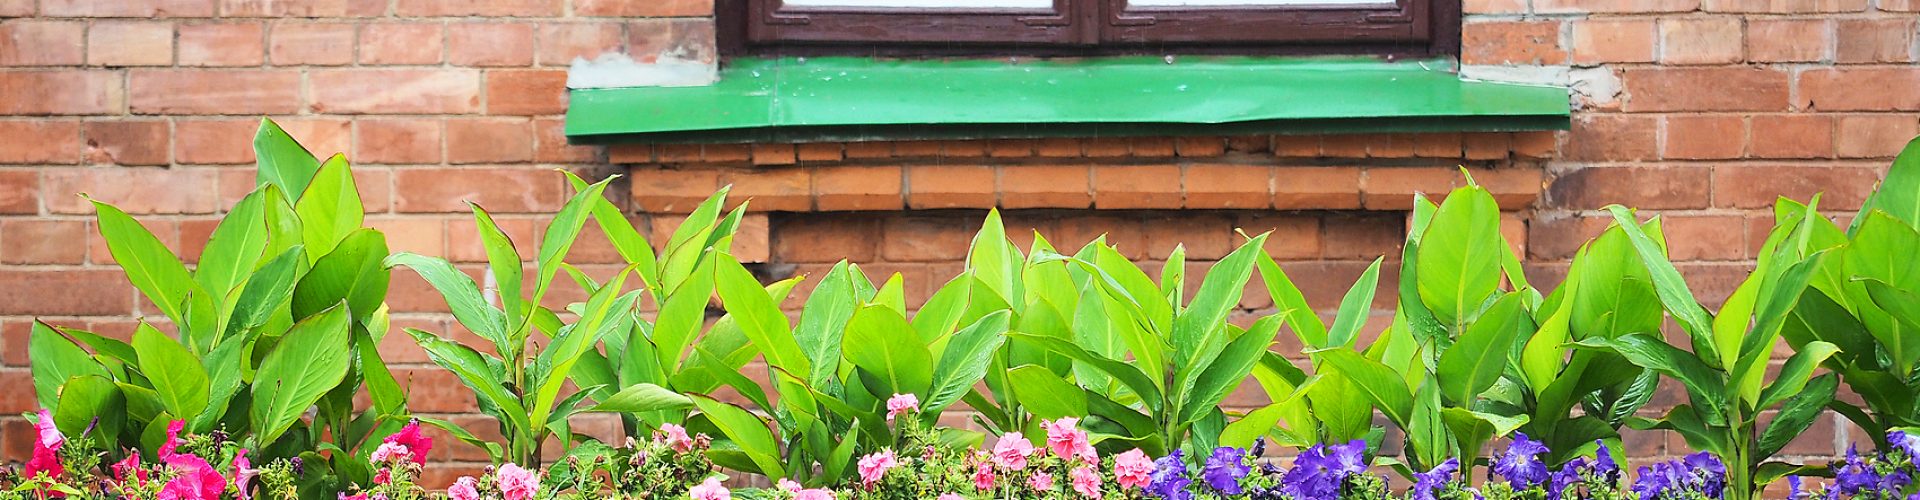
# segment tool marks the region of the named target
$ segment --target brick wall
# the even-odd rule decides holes
[[[138,315],[157,315],[118,275],[79,193],[122,205],[191,259],[225,208],[252,186],[250,139],[258,115],[272,115],[317,153],[345,152],[354,160],[370,218],[396,249],[448,256],[476,272],[484,261],[461,200],[480,202],[524,245],[568,193],[554,166],[591,174],[628,173],[617,198],[644,228],[664,228],[720,184],[755,199],[743,253],[777,273],[814,273],[843,256],[906,277],[916,301],[960,268],[965,241],[987,206],[1003,207],[1013,232],[1037,229],[1066,248],[1106,231],[1134,257],[1151,261],[1183,242],[1195,271],[1230,248],[1234,228],[1278,231],[1271,246],[1319,304],[1330,303],[1374,255],[1395,254],[1411,192],[1441,192],[1458,183],[1453,165],[1466,165],[1502,199],[1507,236],[1521,246],[1537,281],[1554,282],[1579,244],[1606,224],[1599,207],[1618,202],[1667,216],[1675,260],[1703,297],[1714,303],[1732,291],[1769,226],[1772,197],[1828,193],[1822,206],[1841,214],[1857,207],[1894,152],[1920,130],[1915,0],[1467,0],[1463,61],[1471,72],[1557,80],[1577,89],[1573,131],[1557,133],[1115,138],[820,144],[569,146],[561,134],[566,63],[614,50],[644,61],[668,52],[713,58],[711,0],[0,0],[0,271],[0,385],[25,387],[25,337],[32,317],[124,336]],[[474,410],[467,394],[398,337],[386,350],[422,412],[462,415]],[[453,328],[442,303],[412,273],[396,273],[392,298],[396,322],[439,332]],[[1854,434],[1829,419],[1789,449],[1799,455],[1830,455]],[[0,457],[23,458],[29,444],[23,419],[0,418]],[[1632,440],[1635,455],[1649,459],[1681,449],[1677,437],[1640,432]],[[570,259],[605,273],[617,257],[592,235]],[[33,403],[24,391],[7,391],[0,412],[25,412]],[[476,452],[451,444],[445,458],[472,461]],[[1250,314],[1270,306],[1257,292],[1242,304]],[[585,427],[611,434],[611,423],[596,420]]]

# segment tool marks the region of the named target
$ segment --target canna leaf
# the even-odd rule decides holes
[[[1377,361],[1364,357],[1358,352],[1343,348],[1334,348],[1313,353],[1314,356],[1342,375],[1370,401],[1394,422],[1408,422],[1411,416],[1414,395],[1403,378],[1391,368]],[[1331,387],[1324,384],[1319,387]]]
[[[315,156],[293,138],[272,120],[263,118],[253,143],[257,165],[257,183],[261,186],[271,185],[277,187],[280,193],[288,197],[288,201],[294,201],[294,197],[304,192],[319,168],[319,163]]]
[[[350,352],[349,337],[350,316],[346,306],[341,304],[316,314],[294,325],[262,362],[253,383],[250,422],[256,437],[255,445],[264,446],[274,442],[326,393],[340,384],[347,372]]]
[[[506,331],[506,322],[504,314],[485,300],[473,280],[443,259],[399,251],[384,260],[385,267],[404,266],[412,269],[436,289],[446,302],[456,320],[464,327],[494,344],[501,352],[505,352],[509,342]]]
[[[754,471],[770,477],[781,478],[786,477],[787,473],[780,460],[780,450],[768,426],[754,415],[739,407],[703,396],[692,396],[694,403],[701,411],[741,452],[745,453],[758,470]]]
[[[922,413],[937,414],[959,400],[983,378],[993,355],[1006,340],[1005,333],[1010,312],[1002,310],[990,313],[979,320],[955,333],[947,344],[944,353],[934,367],[932,382]]]
[[[912,329],[903,317],[886,305],[867,305],[855,311],[846,329],[845,357],[848,362],[874,376],[880,385],[874,396],[883,397],[893,394],[906,394],[927,395],[933,376],[932,371],[933,365],[930,353],[910,335],[904,335]]]
[[[71,379],[86,376],[94,376],[111,379],[111,373],[83,349],[59,333],[55,328],[37,320],[32,323],[28,348],[28,356],[34,389],[40,408],[55,408],[59,399],[59,389]]]
[[[197,357],[184,346],[143,322],[138,325],[132,339],[132,344],[139,357],[140,372],[147,377],[167,412],[172,414],[191,417],[199,414],[206,408],[209,398],[209,385],[208,374]]]
[[[693,399],[657,385],[643,383],[629,386],[586,411],[593,412],[633,413],[686,409],[694,407]]]
[[[364,208],[347,162],[343,156],[336,154],[321,165],[293,206],[301,222],[302,242],[309,250],[309,256],[314,262],[332,252],[335,246],[353,232],[362,228],[364,221]]]
[[[115,262],[122,268],[129,281],[157,308],[177,325],[189,324],[182,305],[188,302],[189,295],[204,295],[185,266],[168,248],[141,224],[117,208],[105,203],[94,201],[99,229]]]
[[[1441,204],[1425,234],[1446,236],[1421,239],[1417,253],[1416,272],[1419,296],[1440,322],[1447,325],[1455,332],[1463,331],[1470,317],[1498,290],[1501,280],[1500,255],[1508,250],[1499,232],[1499,208],[1490,192],[1476,184],[1454,190]]]
[[[1442,353],[1438,361],[1437,373],[1442,395],[1457,405],[1465,406],[1474,401],[1477,396],[1493,386],[1508,366],[1515,344],[1523,333],[1534,331],[1531,319],[1524,310],[1524,297],[1520,292],[1507,293],[1499,299],[1466,328],[1452,346]]]

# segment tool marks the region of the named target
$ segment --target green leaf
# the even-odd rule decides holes
[[[54,408],[59,400],[59,388],[74,377],[95,376],[112,379],[110,372],[79,346],[61,335],[55,328],[36,320],[32,324],[28,348],[31,374],[38,405],[43,408]]]
[[[94,201],[100,231],[114,260],[124,271],[129,281],[163,313],[177,324],[189,324],[183,308],[190,294],[204,295],[183,263],[146,228],[122,211],[105,203]]]
[[[1007,337],[1018,342],[1032,344],[1073,359],[1078,362],[1112,376],[1141,399],[1148,408],[1158,412],[1163,403],[1160,389],[1155,385],[1154,380],[1140,369],[1144,364],[1109,358],[1086,350],[1075,344],[1059,338],[1018,332],[1008,332]]]
[[[1455,342],[1439,358],[1437,372],[1442,394],[1455,403],[1464,406],[1493,385],[1507,368],[1516,342],[1522,333],[1532,331],[1531,318],[1525,313],[1522,294],[1516,292],[1504,295],[1467,327]]]
[[[273,185],[283,194],[290,197],[303,193],[319,168],[319,162],[313,155],[273,121],[264,117],[253,142],[257,164],[257,183],[262,186]]]
[[[1377,361],[1364,357],[1358,352],[1343,348],[1333,348],[1312,354],[1343,375],[1370,401],[1379,408],[1394,422],[1408,422],[1411,415],[1413,395],[1405,380],[1391,368]]]
[[[1802,390],[1788,399],[1756,442],[1755,453],[1751,458],[1756,462],[1769,457],[1806,431],[1834,397],[1838,384],[1836,375],[1829,373],[1815,378],[1806,384]]]
[[[370,334],[356,329],[353,334],[352,341],[355,352],[354,360],[357,371],[364,379],[364,383],[375,411],[386,416],[398,416],[407,414],[406,394],[379,355],[378,342]]]
[[[681,222],[669,239],[661,255],[659,281],[657,295],[663,295],[676,289],[693,273],[697,263],[708,253],[709,241],[713,241],[713,232],[717,231],[716,222],[730,186],[722,188],[700,204]]]
[[[653,384],[642,383],[629,386],[587,410],[591,412],[636,413],[685,409],[694,407],[693,399]]]
[[[469,276],[461,272],[443,259],[404,252],[400,252],[387,257],[384,263],[387,267],[404,266],[412,269],[436,289],[449,306],[453,316],[462,326],[503,349],[508,343],[504,314],[485,300],[478,287]]]
[[[270,236],[264,210],[265,203],[280,196],[274,186],[268,186],[256,190],[241,199],[216,226],[200,255],[194,277],[204,290],[223,299],[236,287],[246,280],[264,255]],[[222,304],[222,312],[231,310],[233,304]]]
[[[1226,318],[1229,312],[1238,305],[1247,282],[1251,277],[1256,259],[1262,251],[1267,235],[1262,234],[1251,239],[1212,266],[1207,273],[1195,298],[1175,319],[1170,340],[1171,344],[1180,347],[1175,364],[1177,369],[1187,374],[1181,386],[1192,386],[1192,379],[1207,367],[1201,365],[1217,355],[1227,342]]]
[[[1326,327],[1314,309],[1308,303],[1300,290],[1270,256],[1263,252],[1257,265],[1264,284],[1281,316],[1285,317],[1285,322],[1306,345],[1316,347],[1324,347],[1328,345]]]
[[[750,341],[764,352],[770,366],[796,374],[810,373],[809,361],[794,338],[786,316],[750,272],[729,255],[719,252],[715,258],[715,285],[726,310]],[[905,334],[906,329],[894,333]]]
[[[714,275],[711,271],[716,260],[710,254],[694,267],[695,272],[663,298],[655,297],[661,305],[652,334],[659,366],[667,372],[679,370],[687,346],[699,335],[701,327],[705,324],[707,308],[714,293]]]
[[[657,264],[653,249],[635,227],[626,218],[619,209],[608,200],[603,198],[594,203],[592,210],[593,218],[616,251],[630,265],[638,265],[637,270],[643,281],[651,286],[658,283]],[[570,185],[577,191],[583,191],[589,188],[589,184],[569,171],[563,171],[567,177]]]
[[[1281,317],[1276,315],[1262,318],[1232,340],[1215,358],[1208,360],[1191,387],[1183,388],[1179,419],[1182,424],[1195,422],[1217,409],[1228,393],[1247,379],[1255,366],[1273,343],[1281,322]]]
[[[1088,403],[1086,394],[1079,388],[1068,382],[1044,367],[1036,365],[1021,365],[1010,369],[1008,378],[1017,398],[1033,416],[1045,419],[1056,419],[1064,417],[1081,417],[1088,414]]]
[[[832,267],[808,297],[793,333],[796,342],[804,349],[813,369],[807,376],[808,384],[815,387],[824,386],[836,373],[839,367],[842,339],[859,300],[852,281],[849,262],[842,260]]]
[[[537,423],[545,422],[552,409],[552,404],[574,367],[585,354],[599,344],[600,340],[611,332],[629,330],[633,317],[632,313],[639,296],[639,291],[621,294],[626,277],[632,270],[628,268],[623,270],[604,287],[591,297],[581,311],[578,322],[563,328],[537,356],[531,371],[532,380],[538,381],[533,394],[530,421]]]
[[[282,341],[262,361],[253,384],[251,414],[251,424],[260,446],[274,442],[318,400],[341,382],[347,372],[349,357],[349,313],[345,307],[336,306],[297,323],[283,337]]]
[[[1341,301],[1335,321],[1329,330],[1326,345],[1309,347],[1320,348],[1339,348],[1351,346],[1356,340],[1370,313],[1376,290],[1381,258],[1377,258],[1350,288]]]
[[[1727,403],[1724,381],[1718,373],[1692,354],[1669,345],[1659,338],[1647,333],[1632,333],[1611,339],[1603,338],[1588,338],[1575,345],[1590,348],[1605,348],[1622,355],[1635,365],[1660,372],[1682,383],[1700,401],[1709,404],[1707,419],[1714,421],[1724,414]]]
[[[1647,269],[1657,294],[1666,309],[1691,337],[1696,351],[1708,351],[1713,344],[1712,318],[1695,298],[1679,272],[1667,258],[1664,249],[1638,224],[1633,215],[1628,209],[1616,205],[1608,207],[1617,222],[1617,227],[1622,228]],[[1717,357],[1705,357],[1711,362],[1718,362]]]
[[[701,411],[741,452],[745,453],[759,470],[753,471],[774,478],[786,477],[787,473],[780,460],[780,450],[768,426],[751,413],[739,407],[703,396],[693,396],[693,402]]]
[[[604,200],[603,193],[607,185],[615,178],[609,177],[579,192],[565,203],[550,222],[537,250],[538,255],[537,278],[535,289],[529,304],[539,304],[544,297],[555,275],[559,270],[561,260],[570,250],[590,213],[591,208],[598,200]]]
[[[312,259],[318,259],[330,253],[337,244],[355,230],[361,229],[364,221],[364,209],[347,162],[343,156],[336,154],[323,163],[294,206],[301,221],[303,243],[310,250],[309,254]]]
[[[1858,216],[1854,219],[1855,225],[1860,223],[1872,212],[1880,209],[1912,226],[1920,226],[1920,137],[1908,143],[1896,157],[1883,180],[1862,206]]]
[[[479,438],[463,427],[446,420],[422,416],[413,416],[414,419],[447,432],[458,440],[482,449],[488,454],[489,460],[496,463],[502,461],[504,453],[502,448],[499,444],[484,440]]]
[[[139,357],[140,370],[149,380],[167,411],[175,415],[190,416],[198,415],[206,407],[209,397],[209,383],[208,376],[199,359],[184,346],[144,322],[137,327],[132,339],[132,344]]]
[[[994,354],[1006,340],[1005,334],[1010,312],[1003,310],[992,312],[953,335],[935,366],[930,391],[921,412],[937,414],[959,400],[983,378]]]
[[[296,282],[300,279],[306,265],[303,246],[296,245],[264,263],[246,282],[235,301],[222,339],[247,332],[266,324],[273,313],[289,303],[294,293]]]
[[[1264,436],[1280,422],[1287,412],[1286,404],[1276,403],[1249,412],[1241,418],[1227,425],[1219,440],[1219,445],[1240,448],[1247,448],[1252,446],[1255,440]]]
[[[523,262],[512,241],[500,228],[488,212],[476,204],[469,202],[485,253],[488,257],[489,269],[494,276],[507,320],[515,324],[530,315],[522,296]]]
[[[875,395],[882,397],[898,394],[927,395],[931,385],[933,365],[930,353],[909,334],[911,327],[898,313],[886,306],[870,305],[862,307],[855,312],[846,328],[846,343],[843,348],[847,361],[873,375],[882,384]]]
[[[124,399],[116,384],[104,377],[95,375],[73,377],[62,386],[60,397],[52,412],[57,427],[64,435],[71,436],[89,435],[99,437],[99,442],[116,443],[127,416]]]
[[[1803,391],[1814,369],[1840,349],[1832,343],[1814,341],[1803,346],[1783,364],[1779,374],[1774,377],[1774,382],[1760,393],[1755,409],[1766,409],[1781,401],[1799,394]]]
[[[1486,189],[1476,185],[1456,189],[1444,200],[1435,214],[1427,233],[1445,237],[1423,238],[1417,252],[1416,268],[1419,296],[1441,323],[1449,324],[1456,332],[1462,329],[1472,313],[1497,291],[1501,281],[1500,254],[1507,251],[1499,231],[1499,208],[1493,197]]]
[[[388,289],[391,274],[382,262],[389,255],[384,235],[372,229],[358,229],[351,232],[337,243],[333,251],[320,258],[309,271],[296,284],[292,298],[293,318],[301,319],[345,301],[350,317],[361,323],[367,322],[382,304]]]
[[[994,293],[1005,303],[1019,302],[1025,294],[1022,288],[1021,275],[1024,260],[1019,251],[1008,239],[999,212],[994,208],[989,213],[980,230],[976,233],[969,250],[966,269],[979,278],[986,288]]]
[[[405,331],[423,348],[434,363],[452,372],[466,385],[474,391],[483,408],[488,407],[496,408],[508,422],[509,429],[527,429],[531,427],[527,412],[517,399],[506,391],[501,375],[495,367],[498,361],[487,357],[468,347],[458,344],[424,331],[409,328]]]

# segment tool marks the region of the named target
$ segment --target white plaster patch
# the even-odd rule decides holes
[[[655,62],[645,63],[637,62],[626,54],[609,52],[601,55],[590,61],[582,57],[575,57],[568,72],[567,87],[573,89],[645,87],[684,87],[712,85],[719,79],[716,63],[685,58],[677,54],[663,54]]]

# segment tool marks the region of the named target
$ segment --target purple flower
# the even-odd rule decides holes
[[[1176,449],[1166,456],[1156,460],[1148,492],[1157,497],[1169,500],[1192,500],[1193,494],[1186,489],[1191,483],[1181,450]]]
[[[1549,480],[1549,470],[1547,465],[1537,457],[1549,450],[1542,442],[1532,440],[1523,433],[1516,432],[1512,442],[1504,453],[1495,461],[1492,471],[1508,480],[1509,485],[1516,490],[1524,490]]]
[[[1282,492],[1301,500],[1336,499],[1347,476],[1365,471],[1365,441],[1353,440],[1346,444],[1329,447],[1323,444],[1315,446],[1301,453],[1296,459],[1295,467],[1282,477]]]
[[[1250,473],[1251,467],[1244,463],[1246,450],[1230,447],[1217,447],[1204,463],[1201,473],[1202,478],[1210,488],[1223,495],[1239,495],[1245,491],[1239,481]]]
[[[1791,475],[1786,478],[1788,483],[1789,491],[1788,500],[1802,500],[1806,498],[1806,493],[1803,489],[1802,480],[1800,476],[1796,475]]]
[[[1455,458],[1448,458],[1447,460],[1437,465],[1427,472],[1413,474],[1416,482],[1412,488],[1412,500],[1436,500],[1435,493],[1445,486],[1450,481],[1452,476],[1459,468],[1459,460]]]
[[[1552,500],[1560,500],[1568,487],[1583,480],[1586,470],[1590,469],[1591,465],[1585,457],[1577,457],[1562,465],[1562,468],[1552,474],[1548,482],[1547,491],[1547,499]]]
[[[1621,469],[1615,461],[1609,449],[1603,440],[1596,440],[1597,447],[1594,468],[1595,472],[1609,484],[1617,484],[1620,479]]]
[[[1900,430],[1894,430],[1887,433],[1887,440],[1891,446],[1902,451],[1908,457],[1909,461],[1920,462],[1920,437],[1916,437]]]
[[[1657,463],[1641,468],[1637,480],[1631,490],[1645,500],[1651,500],[1668,496],[1681,496],[1688,492],[1698,493],[1708,498],[1720,498],[1727,487],[1724,464],[1708,452],[1699,452],[1680,459]]]
[[[1683,461],[1702,479],[1701,491],[1710,497],[1717,498],[1721,496],[1726,486],[1726,469],[1723,463],[1711,454],[1703,451],[1685,456]]]

